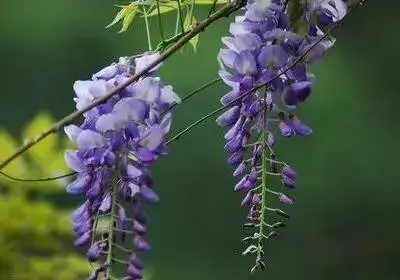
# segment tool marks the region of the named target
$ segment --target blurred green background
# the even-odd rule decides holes
[[[212,119],[172,145],[170,155],[161,159],[154,168],[154,178],[162,201],[149,209],[151,215],[150,236],[152,251],[144,257],[155,280],[173,280],[316,279],[371,279],[400,280],[400,222],[397,214],[399,190],[398,168],[400,131],[397,105],[400,101],[398,73],[400,33],[398,16],[399,0],[369,1],[359,9],[336,31],[337,43],[322,62],[312,67],[317,79],[314,93],[298,113],[315,131],[310,138],[283,139],[278,145],[279,157],[293,164],[300,176],[298,189],[293,194],[297,202],[288,210],[292,217],[278,239],[266,245],[267,270],[251,277],[248,270],[253,259],[240,256],[242,235],[240,224],[244,222],[245,211],[239,207],[241,195],[233,192],[232,169],[225,164],[226,155],[223,151],[223,132]],[[26,125],[41,111],[45,110],[58,119],[74,109],[72,83],[78,79],[89,79],[94,72],[122,56],[139,53],[147,49],[143,21],[137,21],[126,33],[117,34],[118,28],[104,29],[116,14],[115,1],[83,0],[55,1],[2,1],[0,5],[0,27],[1,95],[0,126],[8,131],[18,141],[26,136]],[[49,184],[23,185],[1,179],[1,189],[14,188],[12,195],[0,197],[0,280],[11,279],[28,259],[37,264],[30,254],[56,261],[51,273],[31,274],[20,279],[55,279],[72,280],[85,266],[73,253],[67,210],[77,205],[79,200],[65,196],[60,185],[50,185],[55,191],[48,191]],[[161,77],[182,96],[215,77],[218,67],[215,57],[221,45],[220,38],[226,35],[231,18],[220,21],[201,35],[197,54],[188,47],[167,61],[161,71]],[[178,130],[219,105],[219,99],[227,89],[222,85],[216,85],[176,108],[174,128]],[[48,166],[63,168],[60,162],[62,146],[44,152],[57,154],[51,161],[36,154],[11,168],[14,174],[49,175]],[[43,203],[43,219],[31,199],[42,201],[48,197],[52,204]],[[8,143],[2,133],[1,157],[8,154],[4,142]],[[164,17],[165,25],[173,25],[175,14]],[[61,277],[61,271],[76,269],[76,274]],[[50,237],[55,239],[53,248],[45,248]],[[39,255],[24,243],[40,248]],[[27,196],[24,192],[24,187],[33,191]],[[154,28],[154,44],[159,35]],[[71,255],[73,262],[62,261]],[[200,8],[198,18],[206,13]],[[10,226],[16,219],[20,226]],[[64,221],[58,227],[54,220]],[[150,23],[156,27],[155,19]]]

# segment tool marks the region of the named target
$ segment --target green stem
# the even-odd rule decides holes
[[[267,137],[266,133],[265,124],[267,116],[265,101],[266,97],[266,92],[265,92],[262,115],[262,133],[261,137],[262,145],[262,165],[261,192],[261,207],[259,221],[260,221],[258,241],[258,246],[256,264],[256,266],[262,257],[261,253],[263,249],[264,233],[265,212],[264,208],[266,204],[266,194],[268,190],[267,185],[267,170],[268,166],[267,162],[268,156],[266,144]]]
[[[95,241],[96,234],[97,228],[98,223],[99,215],[100,210],[98,210],[95,217],[94,218],[92,230],[91,244],[93,244]]]
[[[163,29],[161,17],[160,8],[160,0],[157,0],[157,5],[158,21],[160,36],[163,43],[165,40]]]
[[[176,37],[179,33],[179,29],[180,13],[178,9],[177,14],[177,16],[175,26],[175,35]]]
[[[176,0],[178,5],[178,15],[180,27],[181,27],[181,31],[182,33],[185,32],[184,28],[184,24],[183,20],[182,11],[180,0]]]
[[[190,25],[194,24],[193,23],[194,13],[195,1],[197,0],[192,0],[192,3],[190,11]]]
[[[152,44],[151,39],[150,26],[149,24],[147,11],[144,4],[143,3],[142,7],[144,15],[146,30],[148,43],[148,47],[149,51],[152,51]]]
[[[156,50],[154,51],[161,51],[163,50],[171,44],[176,42],[187,33],[179,33],[170,38],[166,39],[162,42],[160,42],[157,46]]]
[[[203,85],[197,89],[188,94],[184,97],[182,98],[181,102],[183,102],[192,97],[201,91],[223,80],[221,78],[217,78]],[[180,104],[176,103],[175,103],[170,106],[170,108],[165,112],[168,112],[172,110],[172,109],[178,105]]]
[[[107,273],[107,277],[110,278],[112,273],[112,267],[111,263],[113,260],[113,255],[112,257],[113,252],[114,234],[114,217],[116,216],[117,206],[117,195],[118,191],[117,176],[117,171],[118,167],[116,167],[112,185],[111,194],[112,201],[111,206],[111,219],[108,237],[108,243],[107,262],[108,266]]]
[[[216,5],[218,0],[214,0],[210,9],[207,16],[208,17],[215,11]]]
[[[133,253],[133,251],[126,248],[116,243],[115,242],[114,246],[124,252],[131,254]]]

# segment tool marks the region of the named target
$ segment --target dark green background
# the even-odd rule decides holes
[[[399,175],[398,167],[400,134],[397,108],[400,100],[398,71],[400,34],[398,17],[399,1],[371,1],[355,12],[336,33],[337,44],[313,70],[317,78],[314,93],[298,113],[315,131],[310,138],[283,139],[279,144],[279,157],[293,164],[299,174],[299,186],[294,195],[297,203],[289,209],[291,219],[279,238],[267,245],[267,270],[253,279],[375,279],[400,280],[400,225],[398,217]],[[139,53],[147,49],[143,22],[136,22],[133,28],[119,36],[116,29],[108,30],[104,29],[116,12],[115,1],[52,0],[28,1],[2,0],[0,4],[0,26],[1,96],[0,125],[17,135],[23,126],[41,109],[50,110],[58,119],[74,109],[72,83],[78,79],[88,79],[93,73],[121,56]],[[150,210],[152,218],[150,239],[153,248],[146,258],[156,280],[250,279],[248,271],[251,259],[240,257],[242,235],[240,229],[245,213],[239,206],[241,195],[233,192],[232,169],[225,164],[226,156],[223,151],[222,130],[211,120],[173,144],[170,155],[161,159],[154,168],[154,178],[162,200]],[[209,80],[215,78],[218,67],[215,57],[221,45],[220,37],[226,35],[230,18],[216,24],[201,35],[198,53],[194,54],[189,48],[167,61],[160,73],[165,83],[173,84],[177,92],[182,96]],[[177,131],[219,105],[218,101],[227,89],[219,85],[199,94],[176,110],[174,127]],[[172,15],[166,18],[166,24],[172,23]]]

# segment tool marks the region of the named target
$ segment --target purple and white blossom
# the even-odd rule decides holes
[[[120,91],[106,102],[84,113],[85,118],[81,126],[71,125],[65,127],[65,132],[77,149],[65,151],[65,160],[69,167],[78,173],[76,179],[65,187],[68,193],[75,195],[84,195],[86,200],[72,215],[76,237],[75,246],[90,246],[87,255],[91,262],[99,262],[99,267],[91,274],[90,279],[97,279],[100,272],[110,273],[108,269],[113,259],[113,242],[116,235],[124,236],[128,233],[134,248],[129,258],[126,274],[128,279],[142,279],[143,264],[133,251],[147,251],[151,248],[146,239],[146,219],[140,208],[140,202],[154,203],[160,200],[154,189],[149,168],[159,156],[168,153],[164,138],[171,128],[171,112],[164,113],[173,103],[179,103],[180,99],[169,85],[164,85],[156,75],[157,66],[147,75]],[[125,57],[94,74],[91,80],[74,82],[76,108],[81,109],[102,97],[111,89],[126,81],[132,73],[140,71],[157,58],[159,54],[147,54],[134,58]],[[99,217],[104,217],[109,227],[104,235],[98,233],[96,227]],[[132,213],[132,217],[127,217],[127,212]],[[124,208],[130,204],[129,211]]]
[[[324,38],[324,29],[341,20],[346,15],[347,5],[341,0],[322,0],[300,1],[302,11],[305,16],[308,32],[301,34],[297,33],[290,22],[290,16],[283,0],[255,0],[247,2],[244,15],[237,16],[229,28],[230,36],[221,39],[225,47],[221,49],[218,57],[221,66],[220,77],[232,89],[221,98],[222,105],[231,105],[216,121],[219,126],[229,129],[225,135],[226,144],[224,148],[230,154],[227,162],[235,167],[234,175],[238,180],[234,190],[246,192],[241,204],[251,207],[247,216],[249,221],[246,225],[258,228],[257,237],[244,238],[257,241],[257,246],[250,245],[243,254],[257,253],[256,265],[253,269],[265,267],[261,260],[262,250],[261,240],[275,235],[273,224],[269,224],[264,212],[268,210],[285,217],[286,213],[279,209],[270,208],[266,204],[266,196],[273,195],[281,202],[287,205],[293,204],[293,199],[279,191],[273,189],[271,183],[275,177],[279,178],[282,185],[291,188],[296,186],[297,175],[291,166],[276,159],[274,148],[278,132],[282,137],[307,136],[312,133],[312,129],[293,113],[308,99],[312,91],[315,78],[309,71],[309,64],[322,58],[326,50],[333,46],[333,42]],[[295,64],[300,56],[304,59]],[[261,89],[251,90],[264,84]],[[271,230],[269,234],[265,233],[267,229]],[[283,70],[284,74],[278,76]]]

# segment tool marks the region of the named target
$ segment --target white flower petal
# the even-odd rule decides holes
[[[85,167],[81,160],[79,158],[77,154],[78,152],[74,150],[66,150],[64,153],[64,158],[67,165],[73,170],[77,172],[81,172],[85,170]]]
[[[64,127],[64,130],[67,136],[72,142],[76,142],[78,136],[83,130],[79,127],[75,125],[69,125]]]
[[[103,136],[99,133],[94,131],[89,130],[85,130],[81,132],[77,138],[77,146],[81,149],[90,149],[98,147],[101,147],[105,145],[105,140]]]
[[[181,102],[181,98],[173,91],[173,87],[171,86],[163,86],[161,90],[160,100],[165,103],[170,104],[177,103],[175,104],[180,104]]]
[[[155,53],[153,54],[145,55],[141,57],[135,59],[135,74],[137,74],[141,72],[150,65],[161,56],[160,55],[159,53]],[[158,65],[153,68],[148,72],[151,72],[156,71],[162,64],[163,63],[159,63]]]

